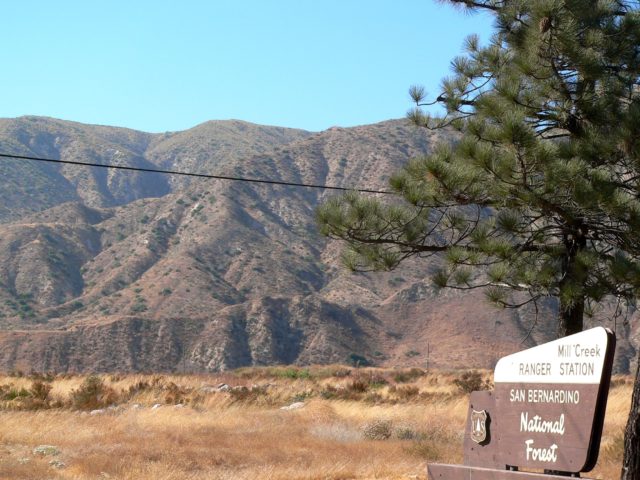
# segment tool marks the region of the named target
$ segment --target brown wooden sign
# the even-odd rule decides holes
[[[464,466],[429,465],[429,478],[456,479],[468,479],[555,478],[549,475],[526,474],[514,471],[521,467],[541,469],[547,471],[577,473],[591,470],[596,464],[601,438],[615,346],[615,336],[610,330],[599,327],[526,350],[500,359],[494,373],[495,390],[491,392],[473,392],[470,399],[464,443]]]
[[[535,347],[503,358],[497,363],[494,374],[495,390],[495,414],[498,427],[499,462],[504,464],[530,468],[540,468],[568,472],[590,471],[594,466],[597,460],[611,372],[615,339],[614,333],[599,327]]]

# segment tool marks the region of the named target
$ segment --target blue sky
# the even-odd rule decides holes
[[[336,125],[351,126],[402,117],[411,106],[407,91],[410,84],[423,84],[429,92],[437,93],[440,78],[449,74],[449,61],[461,52],[462,40],[472,32],[487,40],[491,29],[491,19],[482,15],[470,15],[430,0],[291,0],[73,1],[23,0],[3,3],[0,60],[3,69],[0,96],[0,117],[43,115],[83,122],[121,126],[154,132],[182,130],[207,120],[233,118],[264,124],[301,128],[316,131]]]

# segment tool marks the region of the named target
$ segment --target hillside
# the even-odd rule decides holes
[[[395,272],[353,275],[340,266],[340,245],[318,236],[313,215],[315,206],[331,193],[319,190],[220,181],[2,160],[0,167],[0,369],[48,371],[212,371],[250,365],[332,363],[363,358],[378,365],[434,365],[445,367],[490,367],[497,357],[550,337],[554,305],[546,305],[536,323],[527,312],[497,311],[483,302],[482,293],[435,292],[427,278],[434,261],[410,262]],[[335,128],[316,133],[230,121],[208,122],[183,132],[156,134],[35,117],[0,120],[0,151],[104,163],[114,163],[318,184],[384,188],[389,175],[409,158],[427,152],[438,136],[412,128],[400,120],[347,129]],[[638,322],[634,316],[628,325],[619,325],[618,370],[626,371],[638,345]]]

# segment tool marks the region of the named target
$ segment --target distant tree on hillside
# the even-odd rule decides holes
[[[441,253],[445,262],[433,277],[436,286],[463,289],[483,288],[489,301],[502,307],[518,308],[548,296],[558,298],[557,336],[581,332],[584,318],[599,304],[612,298],[633,308],[640,293],[640,2],[581,0],[449,0],[473,11],[484,10],[493,14],[496,30],[488,45],[483,46],[475,35],[466,40],[466,54],[452,61],[453,76],[442,81],[442,91],[434,101],[447,109],[444,118],[431,118],[422,107],[430,104],[422,87],[412,87],[410,92],[417,106],[408,115],[415,124],[428,129],[450,127],[460,132],[454,143],[440,142],[430,155],[413,160],[392,178],[391,185],[398,197],[387,202],[352,193],[326,201],[316,212],[323,234],[346,241],[345,263],[352,269],[394,269],[403,259]],[[640,375],[638,369],[632,408],[625,440],[624,480],[640,479]]]

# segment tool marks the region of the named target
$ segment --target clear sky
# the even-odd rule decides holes
[[[42,115],[89,123],[123,126],[151,132],[182,130],[211,119],[238,119],[265,124],[319,131],[335,125],[349,126],[402,117],[411,106],[407,91],[411,84],[423,84],[429,92],[437,93],[440,78],[449,74],[449,61],[461,52],[462,40],[472,32],[487,40],[491,30],[491,19],[483,15],[470,15],[431,0],[180,0],[76,1],[22,0],[3,2],[0,57],[1,72],[0,117]]]

